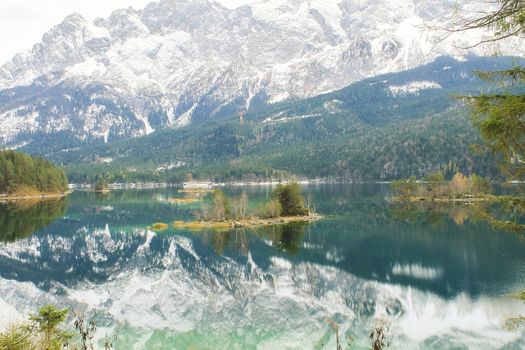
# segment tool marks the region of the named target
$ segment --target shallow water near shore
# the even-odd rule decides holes
[[[525,313],[525,305],[506,296],[525,287],[525,243],[516,235],[493,229],[485,222],[476,220],[468,208],[458,205],[439,210],[406,208],[388,201],[388,184],[353,184],[349,185],[310,185],[304,187],[305,197],[325,219],[308,224],[294,224],[250,230],[240,229],[193,231],[174,228],[172,222],[191,220],[200,203],[175,203],[170,199],[184,197],[176,189],[122,190],[103,195],[77,191],[65,199],[31,209],[0,205],[0,326],[23,318],[38,307],[50,303],[82,311],[96,320],[100,336],[117,334],[116,349],[335,349],[335,333],[326,320],[339,324],[344,345],[349,335],[353,338],[353,349],[370,348],[369,332],[378,316],[387,317],[393,328],[392,349],[525,349],[525,331],[507,331],[503,326],[506,317]],[[271,187],[231,187],[224,190],[231,196],[247,190],[253,207],[271,196]],[[168,228],[156,231],[150,228],[155,223],[166,223]]]

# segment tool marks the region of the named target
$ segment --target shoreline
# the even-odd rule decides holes
[[[202,202],[202,198],[170,198],[166,200],[168,203],[180,205],[186,204],[190,204]]]
[[[392,201],[397,202],[430,202],[453,203],[468,203],[483,202],[490,201],[495,199],[495,197],[491,195],[486,195],[482,197],[465,197],[457,198],[439,197],[435,198],[433,197],[417,196],[399,197],[401,196],[396,197],[392,197]]]
[[[327,179],[303,179],[301,180],[275,181],[262,181],[258,182],[254,181],[241,181],[219,182],[210,182],[214,188],[217,187],[237,187],[250,186],[257,187],[276,186],[280,184],[286,184],[292,182],[296,182],[301,185],[337,185],[360,184],[389,184],[396,180],[391,180],[387,181],[383,180],[357,181],[350,181]],[[152,189],[175,188],[183,189],[183,182],[178,183],[158,182],[131,182],[127,183],[114,183],[108,184],[108,189],[113,190],[142,189]],[[79,183],[71,183],[69,186],[71,190],[78,191],[91,191],[94,185]],[[491,184],[497,184],[502,185],[506,184],[513,185],[521,185],[525,184],[525,181],[513,181],[509,182],[501,181],[492,181]]]
[[[58,193],[44,193],[29,195],[16,195],[0,194],[0,202],[4,203],[6,202],[22,200],[27,200],[38,199],[42,200],[47,199],[55,199],[65,197],[72,193],[74,191],[66,191],[68,192]]]
[[[140,189],[158,189],[176,187],[178,186],[175,184],[163,182],[130,182],[128,183],[114,183],[108,184],[108,190],[117,190]],[[69,186],[70,190],[77,191],[88,191],[93,192],[95,187],[93,184],[83,183],[71,183],[67,186]]]
[[[286,181],[274,181],[252,182],[248,181],[246,182],[240,181],[236,181],[221,183],[216,184],[216,186],[221,187],[225,187],[230,186],[234,187],[251,186],[255,186],[253,187],[259,186],[263,187],[270,186],[274,186],[286,184],[293,182],[295,182],[301,185],[306,185],[329,184],[343,184],[343,182],[337,182],[328,180],[316,179],[309,179],[305,180],[301,180],[293,181],[294,180]]]
[[[264,219],[258,218],[247,218],[243,220],[206,221],[190,221],[192,222],[177,221],[173,222],[173,227],[176,229],[202,230],[200,229],[224,229],[247,228],[252,228],[281,225],[299,222],[312,222],[320,220],[324,218],[321,214],[310,214],[305,216],[293,216],[273,218]]]

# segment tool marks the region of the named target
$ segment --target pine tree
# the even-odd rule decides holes
[[[466,96],[460,97],[471,106],[474,125],[479,129],[487,147],[492,151],[501,155],[504,161],[500,164],[508,177],[518,179],[525,177],[525,96],[522,92],[525,85],[525,67],[516,66],[511,69],[477,73],[480,78],[497,84],[506,88],[506,92],[473,96]],[[464,22],[457,28],[450,30],[452,32],[459,32],[477,28],[488,28],[494,30],[494,36],[480,43],[491,41],[496,41],[515,36],[523,37],[525,33],[525,2],[521,0],[499,0],[490,2],[498,5],[496,10],[484,13],[478,17]]]
[[[472,106],[474,125],[478,127],[489,149],[503,156],[502,168],[508,177],[522,180],[525,176],[525,95],[521,92],[525,86],[525,67],[517,66],[512,69],[478,73],[481,78],[500,84],[509,88],[506,93],[496,94],[483,94],[476,96],[462,97]],[[490,3],[499,5],[495,10],[468,21],[452,31],[463,31],[478,28],[489,28],[494,30],[494,37],[484,41],[496,41],[514,36],[523,37],[525,33],[525,0],[497,0]],[[506,206],[514,215],[518,212],[525,214],[522,196],[509,199]],[[516,325],[525,325],[525,316],[519,316],[510,320]],[[502,227],[509,226],[509,222],[503,222],[491,216],[490,220],[497,223]],[[525,302],[525,291],[515,297]]]
[[[62,169],[57,168],[49,162],[39,158],[35,158],[22,153],[10,151],[0,151],[0,193],[13,193],[28,188],[43,192],[61,192],[67,190],[67,179]]]
[[[39,309],[38,314],[30,316],[30,320],[34,322],[38,327],[40,331],[45,337],[45,341],[46,349],[51,350],[58,350],[63,348],[65,332],[59,329],[59,325],[65,320],[69,311],[68,309],[59,310],[54,305],[46,305]]]
[[[273,194],[274,198],[276,198],[280,204],[282,209],[282,215],[287,216],[305,215],[308,214],[308,208],[304,208],[304,201],[299,184],[294,182],[286,185],[279,185],[275,190]]]

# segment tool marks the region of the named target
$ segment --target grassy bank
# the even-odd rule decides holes
[[[258,218],[248,218],[240,220],[202,221],[190,221],[192,222],[177,221],[173,222],[173,227],[177,229],[188,229],[192,230],[211,229],[245,228],[254,228],[258,227],[279,225],[297,222],[311,222],[319,220],[323,218],[321,215],[314,213],[302,216],[286,216],[266,219]]]

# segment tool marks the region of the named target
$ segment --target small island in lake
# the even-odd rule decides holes
[[[8,150],[4,151],[0,151],[0,200],[8,201],[12,200],[40,198],[61,197],[68,194],[68,184],[66,176],[63,170],[55,166],[48,161],[37,157],[33,157],[23,153]]]
[[[105,180],[103,179],[99,179],[101,180],[98,180],[94,187],[94,192],[99,193],[109,193],[110,191],[109,186]]]
[[[197,220],[189,222],[177,221],[173,223],[174,228],[199,229],[253,228],[254,227],[278,225],[296,222],[309,222],[319,220],[322,216],[314,212],[306,206],[299,184],[295,183],[288,183],[290,184],[280,185],[273,191],[271,199],[266,203],[260,205],[256,208],[250,209],[248,196],[246,192],[242,192],[238,197],[229,198],[220,190],[213,190],[211,203],[203,201],[199,211],[196,212]]]
[[[415,175],[408,179],[404,179],[393,181],[390,185],[392,193],[393,191],[395,201],[430,201],[453,202],[464,202],[468,203],[486,201],[492,200],[495,197],[491,195],[491,186],[489,180],[475,174],[467,177],[458,171],[450,181],[446,181],[442,173],[433,173],[426,176],[421,180],[416,179]]]

